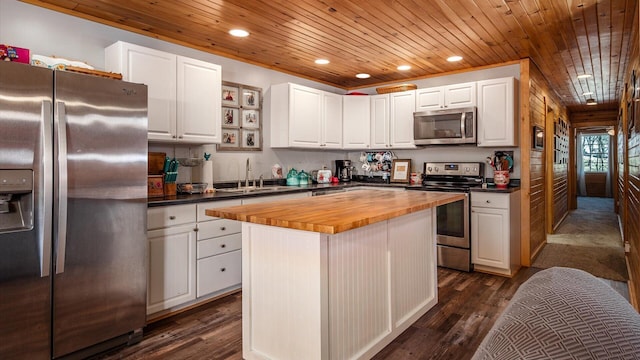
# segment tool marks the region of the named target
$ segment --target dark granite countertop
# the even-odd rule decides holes
[[[367,186],[371,187],[390,188],[402,188],[407,189],[416,188],[420,188],[422,184],[411,185],[407,183],[385,183],[381,177],[369,178],[371,177],[357,176],[354,181],[348,182],[321,184],[312,184],[301,186],[286,186],[286,182],[284,179],[276,180],[265,180],[265,187],[269,187],[278,186],[276,188],[244,193],[222,191],[226,188],[237,188],[237,182],[217,183],[213,186],[223,190],[205,194],[178,194],[174,196],[168,196],[152,197],[148,198],[148,207],[164,206],[226,200],[256,197],[323,190],[330,191],[337,191],[348,188]],[[519,179],[512,179],[508,187],[504,189],[497,188],[491,179],[487,179],[487,188],[473,188],[472,191],[480,192],[510,193],[520,190],[520,183]]]
[[[148,197],[148,207],[164,206],[226,200],[275,195],[305,192],[317,190],[326,190],[330,191],[363,186],[371,186],[383,188],[401,188],[420,187],[420,185],[410,185],[406,183],[394,183],[388,184],[376,181],[370,182],[353,181],[335,184],[312,184],[301,186],[287,186],[280,182],[265,182],[265,187],[277,185],[277,189],[262,190],[245,193],[238,193],[223,191],[217,191],[213,193],[201,194],[179,194],[172,196]],[[229,184],[221,184],[221,189],[234,187]],[[219,185],[214,184],[215,188]]]

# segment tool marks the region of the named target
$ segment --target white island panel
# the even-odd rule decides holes
[[[243,222],[243,358],[248,359],[367,359],[373,356],[437,303],[437,292],[435,246],[435,211],[428,209],[332,235]]]
[[[243,223],[243,358],[248,359],[327,359],[327,302],[326,297],[327,235],[323,234],[248,223]]]
[[[359,358],[392,331],[389,313],[390,306],[389,261],[387,242],[388,222],[381,222],[358,229],[337,234],[331,237],[329,244],[329,303],[330,349],[331,359]]]

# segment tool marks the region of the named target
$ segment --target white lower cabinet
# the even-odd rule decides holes
[[[175,206],[152,208],[148,210],[148,227],[149,257],[147,314],[153,314],[196,299],[196,222],[195,205],[179,205]],[[161,219],[167,219],[164,223],[158,221]],[[173,221],[180,223],[174,225]]]
[[[471,245],[472,261],[475,270],[503,275],[511,276],[515,274],[521,266],[520,259],[520,193],[518,191],[509,193],[471,192]]]
[[[241,250],[242,238],[241,234],[242,228],[241,223],[236,221],[211,217],[204,215],[206,209],[241,205],[241,200],[222,201],[202,203],[198,204],[197,266],[197,289],[196,294],[198,298],[214,296],[239,288],[241,284]]]

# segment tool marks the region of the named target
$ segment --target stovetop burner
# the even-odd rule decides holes
[[[469,188],[481,186],[484,179],[484,163],[427,163],[424,163],[424,171],[422,184],[424,190],[441,191],[469,191]]]

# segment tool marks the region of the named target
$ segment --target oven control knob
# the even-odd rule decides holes
[[[439,170],[439,168],[437,167],[435,167],[435,172],[438,172]]]
[[[470,170],[469,166],[468,168],[467,166],[465,169],[465,172],[469,172]]]
[[[428,167],[427,170],[429,172],[433,171],[432,170],[432,167]]]

